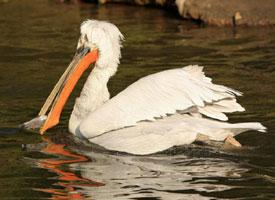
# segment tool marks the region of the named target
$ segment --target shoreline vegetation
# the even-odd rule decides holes
[[[159,7],[176,12],[184,19],[196,21],[207,25],[222,26],[271,26],[275,25],[275,0],[261,0],[263,1],[255,0],[86,0],[83,2],[90,2],[102,4],[111,3],[123,3],[142,6],[155,6]]]

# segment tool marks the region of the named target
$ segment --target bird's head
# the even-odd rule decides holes
[[[76,54],[83,53],[83,51],[91,51],[89,52],[98,51],[98,57],[95,63],[95,67],[104,68],[113,68],[113,70],[116,70],[121,54],[120,47],[121,49],[121,41],[123,40],[123,36],[119,30],[115,25],[108,22],[103,21],[91,20],[87,20],[82,23],[80,30],[80,37],[78,41]]]
[[[78,41],[77,48],[75,55],[72,61],[58,82],[55,87],[46,101],[39,114],[39,116],[47,116],[45,122],[40,129],[40,133],[44,133],[48,129],[58,124],[61,112],[69,96],[77,82],[85,70],[88,69],[91,64],[93,64],[92,69],[99,68],[104,70],[108,70],[110,77],[116,72],[119,61],[121,54],[120,50],[121,46],[121,41],[123,40],[123,36],[115,25],[107,22],[94,20],[87,20],[82,23],[80,30],[80,37]],[[48,108],[50,110],[48,113]]]

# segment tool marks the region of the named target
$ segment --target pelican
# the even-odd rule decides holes
[[[238,134],[250,130],[265,132],[266,128],[258,122],[238,123],[233,124],[226,122],[228,118],[224,113],[240,112],[245,110],[236,100],[236,96],[242,96],[241,92],[222,85],[213,84],[211,79],[204,74],[203,67],[194,65],[163,71],[143,77],[112,98],[108,91],[107,85],[109,78],[116,73],[120,61],[123,36],[117,27],[109,22],[93,20],[85,20],[80,27],[80,36],[77,46],[77,50],[72,62],[57,83],[45,103],[36,119],[25,123],[26,127],[33,126],[33,121],[40,122],[38,126],[41,134],[50,128],[58,124],[62,110],[72,90],[83,73],[92,64],[92,69],[75,104],[69,120],[69,131],[77,137],[84,138],[107,149],[139,155],[153,154],[175,146],[190,144],[202,137],[216,141],[228,141],[236,146],[242,146],[234,137]]]

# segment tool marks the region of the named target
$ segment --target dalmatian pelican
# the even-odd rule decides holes
[[[58,124],[62,110],[71,92],[84,71],[91,67],[91,71],[75,104],[69,120],[69,131],[78,137],[86,139],[107,149],[117,151],[140,155],[150,154],[162,151],[174,146],[192,143],[202,136],[209,140],[220,141],[227,141],[236,146],[242,146],[234,137],[238,134],[250,130],[265,132],[266,128],[258,122],[238,123],[233,124],[226,122],[228,118],[224,113],[240,112],[245,110],[236,100],[236,96],[242,96],[241,92],[222,85],[213,84],[211,79],[204,74],[203,67],[194,65],[163,71],[143,77],[112,98],[111,98],[107,87],[108,79],[116,73],[121,58],[121,44],[123,36],[117,27],[109,22],[93,20],[85,20],[80,27],[80,35],[75,56],[69,66],[59,80],[46,101],[37,118],[25,123],[25,127],[38,127],[41,134],[50,128]]]

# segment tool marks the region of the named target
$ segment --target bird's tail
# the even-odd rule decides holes
[[[225,140],[228,136],[233,136],[233,137],[243,132],[253,130],[261,132],[266,132],[266,127],[264,127],[261,123],[257,122],[251,122],[239,123],[231,124],[233,123],[223,122],[206,118],[198,117],[189,117],[185,116],[183,120],[182,120],[191,131],[199,133],[208,136],[210,140],[221,141]]]
[[[261,132],[266,132],[267,128],[260,123],[258,122],[248,122],[246,123],[242,123],[230,124],[230,127],[226,128],[228,130],[234,134],[234,136],[235,136],[241,133],[246,131],[253,130]]]

